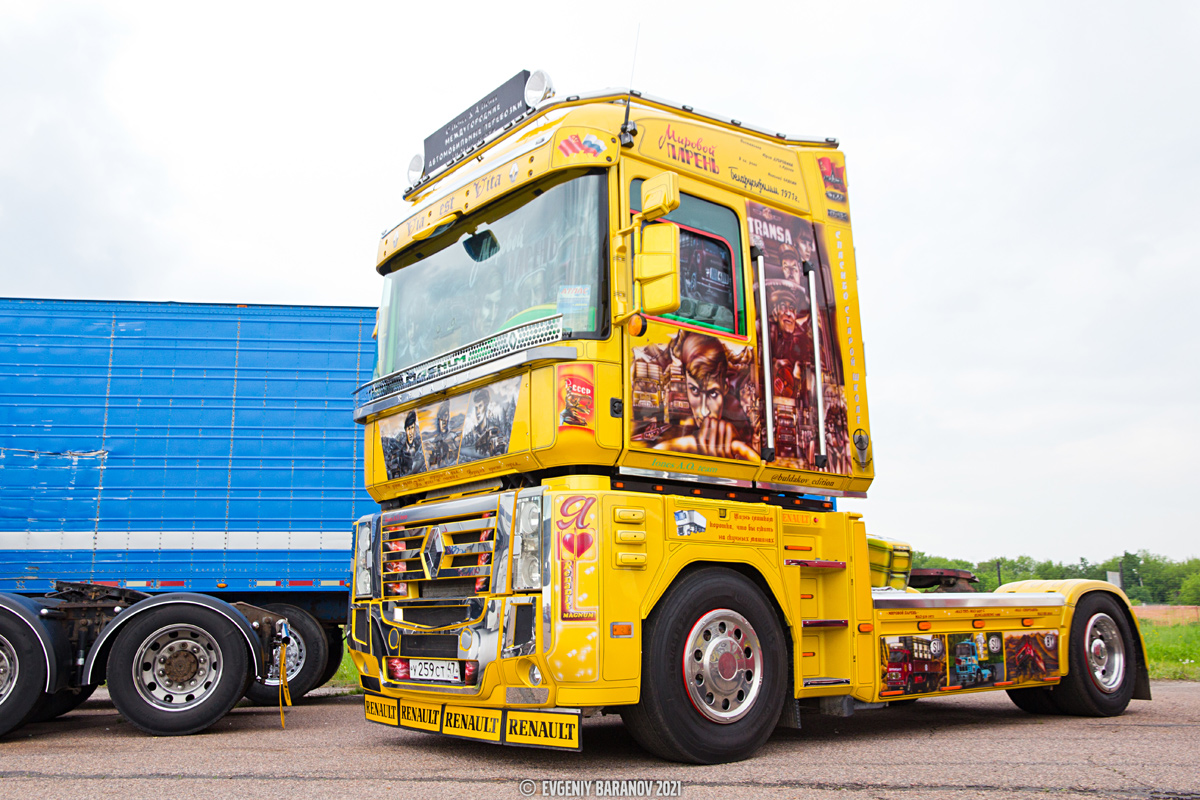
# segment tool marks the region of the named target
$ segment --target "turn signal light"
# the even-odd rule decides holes
[[[931,629],[931,622],[925,621],[921,621],[917,623],[918,630],[923,631],[927,631]]]
[[[610,628],[610,636],[613,638],[631,638],[633,635],[633,624],[630,622],[613,622]]]
[[[984,628],[986,624],[984,620],[973,620],[972,624],[974,628],[981,629],[979,628]]]
[[[873,624],[869,623],[862,623],[858,625],[858,631],[861,633],[869,633],[873,631]]]

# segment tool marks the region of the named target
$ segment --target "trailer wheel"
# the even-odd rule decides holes
[[[623,708],[621,714],[628,730],[640,746],[663,758],[683,762],[709,764],[744,760],[761,747],[774,729],[782,711],[787,673],[787,644],[774,609],[755,584],[737,572],[723,568],[706,568],[690,574],[670,589],[650,615],[643,630],[643,683],[640,704]]]
[[[79,688],[61,690],[47,697],[43,705],[29,721],[33,723],[50,721],[70,712],[87,700],[94,693],[96,686],[90,685]]]
[[[45,655],[31,631],[6,614],[0,613],[0,736],[24,725],[37,711],[43,700],[46,677]]]
[[[125,719],[144,732],[154,735],[184,735],[204,730],[225,716],[242,696],[250,665],[248,649],[242,634],[230,620],[209,608],[187,605],[168,605],[145,611],[129,622],[116,638],[107,664],[107,686],[115,706]]]
[[[289,604],[269,604],[264,606],[266,610],[287,617],[292,641],[287,646],[286,655],[289,692],[291,699],[297,700],[321,684],[320,678],[327,666],[329,646],[327,636],[318,622],[304,610]],[[253,682],[245,692],[245,696],[257,705],[274,705],[279,703],[279,653],[277,649],[271,654],[266,679],[262,682]]]
[[[328,652],[326,668],[317,685],[322,686],[326,684],[334,677],[341,665],[344,655],[344,643],[342,629],[339,625],[325,628],[328,647]]]
[[[1013,689],[1007,690],[1008,696],[1017,707],[1030,714],[1041,715],[1053,715],[1062,713],[1050,689],[1043,687],[1032,687],[1021,689]]]
[[[1138,669],[1139,647],[1128,622],[1117,601],[1109,595],[1096,592],[1084,596],[1077,605],[1071,626],[1068,655],[1069,671],[1053,694],[1055,703],[1066,713],[1081,716],[1116,716],[1123,712],[1132,698]]]

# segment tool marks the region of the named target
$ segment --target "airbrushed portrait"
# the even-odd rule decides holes
[[[819,244],[824,227],[754,202],[746,203],[752,243],[763,251],[768,337],[771,359],[770,372],[776,445],[776,467],[852,474],[851,447],[845,398],[845,382],[840,343],[835,333],[836,301],[828,257]],[[817,467],[817,456],[821,453],[817,402],[823,403],[826,467]],[[820,352],[820,399],[818,393],[816,348],[814,344],[814,304]],[[815,303],[810,296],[805,264],[815,271]],[[755,275],[754,302],[758,303],[759,289]]]
[[[680,331],[667,343],[635,348],[634,378],[635,390],[633,439],[655,449],[751,461],[758,460],[761,434],[756,367],[753,348],[729,346],[714,336],[692,331]]]
[[[379,420],[380,435],[387,478],[391,480],[471,462],[507,453],[520,389],[520,378],[513,378],[482,387],[471,393],[436,402]]]

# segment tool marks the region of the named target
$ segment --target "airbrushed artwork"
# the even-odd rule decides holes
[[[965,689],[992,685],[1005,680],[1003,633],[978,631],[973,633],[950,634],[947,638],[947,649],[951,684]]]
[[[946,637],[938,633],[924,636],[891,636],[881,637],[881,662],[883,691],[910,694],[918,694],[935,692],[946,685]]]
[[[761,441],[761,418],[754,348],[730,345],[711,335],[685,330],[677,333],[666,343],[634,348],[633,381],[633,441],[656,449],[757,462]]]
[[[836,307],[829,261],[817,244],[823,240],[823,225],[815,225],[803,219],[748,200],[747,213],[752,243],[763,251],[767,323],[771,360],[770,379],[774,397],[773,408],[776,443],[776,467],[853,474],[851,459],[852,447],[848,430],[844,375],[839,341],[833,329]],[[819,447],[817,401],[816,351],[813,342],[813,306],[805,265],[816,271],[815,279],[818,337],[820,341],[821,388],[824,416],[826,467],[817,467]],[[754,303],[758,304],[759,288],[755,276]]]
[[[1058,638],[1058,630],[1035,630],[1033,631],[1010,632],[1005,634],[1004,651],[1008,672],[1008,680],[1018,683],[1039,682],[1057,676],[1059,671]]]
[[[443,400],[382,419],[379,423],[381,442],[387,476],[390,480],[502,455],[508,452],[521,378],[512,378],[482,387],[470,393]]]

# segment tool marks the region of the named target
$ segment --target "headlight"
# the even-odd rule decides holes
[[[355,544],[354,584],[354,593],[356,598],[370,598],[372,591],[372,570],[374,565],[373,550],[373,520],[366,520],[357,525]]]
[[[540,497],[518,499],[515,513],[513,547],[514,576],[513,585],[515,590],[539,590],[542,586],[542,562],[541,557],[542,531],[541,526],[542,518]]]

